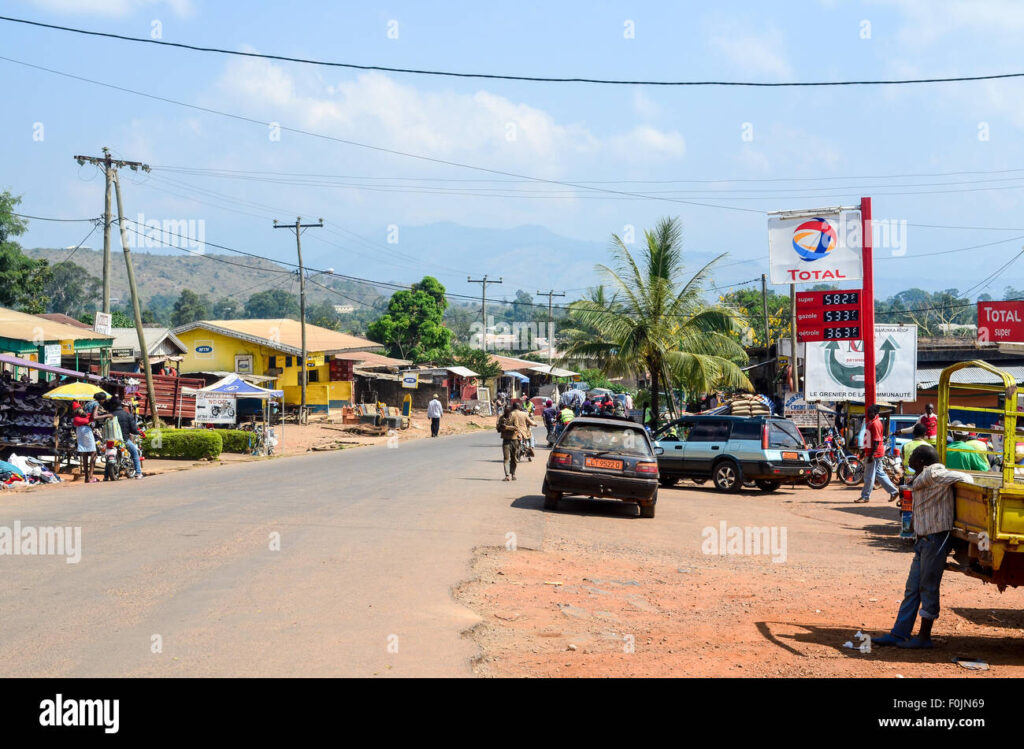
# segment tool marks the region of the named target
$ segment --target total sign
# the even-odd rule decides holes
[[[1024,301],[993,302],[989,301],[979,301],[977,313],[977,334],[979,343],[997,342],[1024,342]]]
[[[788,284],[834,282],[858,280],[862,278],[862,240],[860,211],[840,212],[833,209],[810,217],[805,213],[799,217],[771,216],[768,220],[771,280],[772,284]]]

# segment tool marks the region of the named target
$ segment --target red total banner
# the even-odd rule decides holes
[[[978,301],[977,334],[979,343],[998,342],[1024,342],[1024,301]]]

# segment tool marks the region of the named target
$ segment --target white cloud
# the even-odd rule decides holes
[[[611,156],[628,160],[684,157],[685,142],[681,134],[644,126],[619,134],[599,137],[581,123],[562,123],[542,109],[486,91],[460,93],[449,90],[424,90],[377,72],[328,85],[312,74],[300,78],[267,60],[231,60],[216,85],[218,108],[243,109],[267,120],[388,148],[552,178],[562,173],[580,160]]]
[[[973,33],[978,32],[983,34],[988,43],[1001,37],[1009,40],[1011,36],[1024,30],[1024,4],[1016,0],[973,0],[966,2],[959,0],[879,0],[879,4],[892,6],[903,15],[904,23],[898,32],[897,38],[901,46],[916,49],[927,47],[951,34]],[[1014,37],[1011,42],[1016,46],[1020,41]]]
[[[191,17],[195,10],[192,0],[26,0],[32,5],[49,12],[83,15],[97,15],[109,17],[126,17],[145,9],[167,6],[174,15],[181,17]]]
[[[792,78],[792,69],[784,54],[785,44],[782,32],[774,28],[768,28],[760,31],[737,29],[734,22],[708,24],[714,28],[729,28],[729,34],[711,33],[708,40],[708,45],[710,49],[726,59],[733,67],[745,74],[753,74],[768,80],[788,80]]]

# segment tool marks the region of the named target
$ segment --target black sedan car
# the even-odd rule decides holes
[[[557,509],[559,501],[565,494],[618,499],[639,504],[641,518],[654,518],[659,476],[655,448],[649,436],[642,426],[628,419],[611,417],[580,417],[568,423],[552,449],[548,461],[543,488],[545,509]]]

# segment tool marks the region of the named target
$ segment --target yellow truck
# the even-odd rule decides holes
[[[1000,591],[1024,583],[1024,461],[1016,448],[1019,441],[1024,449],[1024,432],[1017,430],[1018,420],[1024,416],[1014,377],[984,361],[975,360],[953,364],[942,371],[938,388],[937,435],[936,445],[941,461],[945,464],[948,453],[967,451],[947,447],[951,391],[959,389],[1004,395],[1002,408],[956,405],[956,410],[987,414],[985,421],[991,421],[994,413],[1003,423],[972,430],[993,436],[989,456],[1001,459],[1001,469],[987,472],[968,471],[974,480],[973,484],[960,482],[955,485],[955,503],[953,557],[947,564],[947,570],[959,572],[996,584]],[[969,368],[988,372],[992,377],[980,377],[969,372],[957,373]],[[1002,450],[992,449],[1002,441]]]

